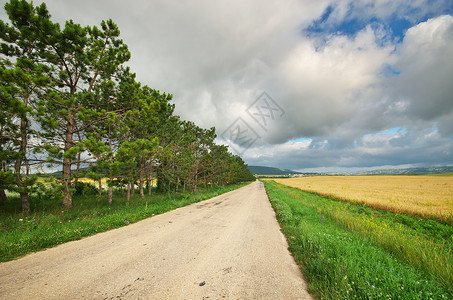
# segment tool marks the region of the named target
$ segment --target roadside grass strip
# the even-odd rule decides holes
[[[8,207],[0,211],[0,262],[11,260],[32,252],[38,251],[64,243],[123,226],[194,203],[202,201],[241,187],[249,183],[224,186],[219,186],[205,189],[201,188],[195,193],[177,193],[155,194],[141,199],[139,195],[132,197],[130,201],[126,201],[119,191],[114,196],[113,203],[108,205],[107,194],[99,198],[95,195],[80,195],[74,196],[74,208],[63,209],[59,199],[35,199],[32,203],[33,213],[28,215],[21,212],[19,201],[11,201]]]
[[[287,238],[290,250],[308,282],[310,291],[321,299],[453,299],[452,255],[453,241],[453,227],[433,220],[418,219],[401,214],[397,214],[353,203],[328,199],[316,194],[285,186],[272,181],[263,181],[268,195],[282,229]]]

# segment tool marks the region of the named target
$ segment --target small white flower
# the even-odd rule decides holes
[[[19,219],[20,222],[24,221],[22,220],[24,219]]]

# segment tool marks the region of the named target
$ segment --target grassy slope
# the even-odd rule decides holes
[[[453,285],[452,271],[453,259],[451,253],[453,228],[430,220],[422,220],[374,209],[361,205],[327,199],[312,193],[305,192],[269,181],[265,181],[266,190],[288,241],[290,249],[308,280],[311,291],[320,298],[325,299],[440,299],[452,299]]]
[[[36,202],[32,202],[33,214],[27,215],[20,212],[20,208],[15,205],[18,201],[0,211],[0,261],[7,261],[19,257],[28,253],[40,250],[101,232],[127,225],[131,223],[184,206],[210,198],[235,189],[246,184],[238,184],[229,186],[200,189],[196,194],[186,193],[155,194],[142,199],[138,196],[133,197],[130,201],[126,201],[120,194],[115,195],[113,202],[109,207],[105,194],[101,199],[94,195],[90,196],[74,196],[74,207],[70,209],[63,209],[58,199]]]

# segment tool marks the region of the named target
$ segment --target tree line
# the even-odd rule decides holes
[[[53,22],[45,4],[37,6],[23,0],[10,0],[4,7],[11,23],[0,20],[0,114],[0,197],[5,204],[8,200],[5,191],[19,192],[23,211],[30,212],[30,196],[36,184],[35,171],[58,167],[62,173],[58,181],[62,204],[68,207],[72,206],[73,193],[80,177],[87,177],[100,181],[103,177],[108,179],[108,200],[111,204],[114,185],[126,187],[128,200],[137,183],[141,197],[152,191],[153,179],[157,177],[158,191],[175,191],[196,190],[199,185],[222,185],[254,179],[240,157],[232,155],[225,146],[215,144],[215,128],[204,129],[191,122],[182,120],[174,112],[174,104],[169,103],[173,95],[160,92],[138,82],[134,73],[124,64],[132,57],[127,46],[120,37],[119,27],[111,20],[102,21],[100,26],[82,26],[69,19],[63,26]]]

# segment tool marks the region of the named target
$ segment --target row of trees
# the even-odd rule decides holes
[[[151,194],[152,177],[158,177],[158,187],[160,191],[195,189],[200,185],[225,184],[254,179],[241,159],[229,153],[226,146],[214,144],[215,128],[203,129],[174,115],[174,105],[169,103],[173,95],[159,92],[136,81],[135,74],[124,64],[131,58],[128,48],[119,37],[120,32],[116,24],[111,20],[101,22],[100,27],[92,26],[83,27],[69,19],[61,29],[60,24],[52,22],[45,4],[36,7],[24,0],[11,0],[4,6],[11,24],[0,20],[0,106],[0,196],[3,202],[7,201],[5,190],[19,192],[23,210],[30,211],[29,197],[36,177],[31,175],[37,170],[57,166],[62,170],[61,187],[62,202],[64,206],[72,206],[73,192],[79,178],[87,176],[97,180],[109,178],[108,200],[112,201],[113,185],[120,183],[127,187],[127,198],[137,182],[142,198],[147,184]]]

